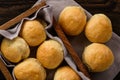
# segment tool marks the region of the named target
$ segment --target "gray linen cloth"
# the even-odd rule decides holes
[[[115,59],[113,65],[107,70],[103,72],[97,73],[92,73],[92,75],[91,75],[93,80],[113,80],[116,75],[117,75],[120,70],[120,37],[118,36],[113,32],[112,38],[105,44],[113,51]],[[59,16],[59,15],[62,10],[67,6],[72,6],[70,5],[78,6],[82,7],[73,0],[47,0],[47,3],[53,7],[53,13],[57,21]],[[78,36],[74,37],[68,37],[69,40],[78,54],[79,54],[80,58],[81,58],[82,53],[85,47],[89,44],[91,43],[85,38],[85,37],[83,33]],[[65,57],[65,59],[70,66],[75,70],[76,70],[76,66],[75,66],[73,61],[73,64],[69,57]],[[88,18],[88,20],[91,16],[91,14],[87,11],[85,9],[86,14]],[[78,73],[80,72],[78,71],[77,71]]]
[[[34,16],[29,18],[30,17],[25,18],[17,25],[12,29],[4,30],[0,30],[0,34],[5,37],[11,39],[12,39],[18,36],[19,32],[21,28],[21,26],[24,20],[33,20],[33,19],[41,17],[41,16],[45,18],[44,19],[48,24],[48,26],[46,28],[46,32],[48,37],[59,41],[62,45],[64,49],[64,58],[68,65],[74,69],[80,76],[83,80],[89,80],[81,71],[77,70],[77,67],[74,62],[70,56],[67,52],[61,40],[57,37],[52,35],[53,31],[52,33],[52,17],[54,16],[57,21],[59,16],[59,15],[62,10],[67,6],[77,6],[82,7],[74,1],[72,0],[46,0],[47,2],[47,6],[45,6],[37,11]],[[103,72],[97,73],[93,73],[91,74],[92,78],[92,80],[113,80],[113,78],[117,75],[120,70],[120,37],[118,36],[113,32],[112,38],[105,44],[113,51],[115,59],[113,65],[107,70]],[[75,49],[81,59],[81,57],[82,53],[85,47],[91,43],[91,42],[88,41],[84,35],[84,33],[81,33],[80,35],[73,37],[68,36],[68,38],[74,49]],[[1,55],[0,57],[6,65],[6,66],[11,67],[11,66],[14,67],[14,65],[9,63],[10,62],[6,63],[7,62]],[[50,73],[48,74],[49,78],[46,79],[49,80],[54,78],[52,77],[55,76],[50,74],[55,72],[50,70]],[[92,15],[87,11],[84,9],[87,16],[88,21],[89,19]],[[38,0],[35,5],[39,3],[42,0]],[[13,76],[15,80],[14,73],[13,75]],[[50,78],[51,77],[53,78]]]

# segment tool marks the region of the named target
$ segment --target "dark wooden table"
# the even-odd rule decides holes
[[[98,13],[103,13],[105,14],[111,19],[113,27],[113,31],[120,36],[120,0],[74,0],[77,2],[83,7],[91,13],[93,14]],[[32,6],[37,0],[16,0],[18,1],[14,0],[0,0],[0,25],[13,18],[26,10]],[[5,79],[2,73],[1,72],[0,70],[0,80],[5,80]],[[116,80],[120,80],[120,73],[113,79]],[[11,70],[13,69],[9,68],[10,71],[13,71]]]

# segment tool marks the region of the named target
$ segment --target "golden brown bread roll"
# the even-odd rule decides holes
[[[44,68],[43,68],[38,60],[34,58],[29,58],[25,60],[14,67],[13,72],[17,80],[45,80],[46,78],[46,72]]]
[[[37,56],[37,58],[44,67],[49,69],[53,69],[57,67],[63,60],[63,49],[60,43],[54,40],[47,40],[45,41],[38,47],[37,52],[36,58]]]
[[[11,62],[17,63],[18,62],[22,60],[23,59],[27,58],[29,56],[30,52],[30,50],[28,45],[24,39],[20,37],[17,37],[12,40],[10,40],[6,38],[3,39],[1,45],[1,51],[5,58]]]
[[[46,38],[46,33],[43,25],[37,20],[27,20],[27,22],[26,20],[22,26],[21,32],[21,36],[25,39],[30,46],[37,46],[43,42]]]
[[[59,21],[58,21],[61,26],[66,34],[71,36],[75,36],[80,34],[83,30],[86,23],[86,15],[84,11],[81,7],[77,6],[68,6],[64,8],[60,14],[59,19]]]
[[[85,49],[83,53],[83,57],[82,55],[83,61],[87,66],[90,70],[92,72],[101,72],[106,70],[107,69],[113,64],[114,60],[114,56],[110,48],[107,46],[103,44],[97,43],[93,43],[89,45],[85,48]]]
[[[104,43],[106,42],[111,38],[112,34],[112,25],[110,20],[106,15],[102,14],[96,14],[91,17],[91,18],[88,22],[85,29],[85,34],[89,41],[90,40],[91,42],[95,42]]]
[[[55,71],[54,80],[81,80],[80,76],[71,68],[69,66],[66,66],[58,68],[56,72]]]

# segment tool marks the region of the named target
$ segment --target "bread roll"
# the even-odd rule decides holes
[[[10,40],[6,38],[3,39],[1,45],[1,51],[5,58],[11,62],[16,63],[22,60],[23,59],[27,58],[29,56],[30,52],[29,46],[28,45],[24,39],[20,37],[17,37],[12,40]]]
[[[22,26],[21,32],[21,36],[25,39],[30,46],[37,46],[43,42],[46,38],[46,33],[43,25],[37,20],[27,20],[27,22],[26,20]]]
[[[108,39],[109,41],[112,35],[112,25],[110,20],[106,15],[102,14],[95,14],[95,16],[94,14],[88,22],[85,29],[85,34],[89,41],[93,42],[104,43],[108,41]]]
[[[81,80],[80,76],[72,69],[68,66],[63,66],[65,67],[61,67],[56,70],[58,71],[56,71],[54,76],[54,80]]]
[[[66,34],[71,36],[75,36],[80,34],[83,30],[86,23],[86,15],[84,11],[81,7],[77,6],[68,6],[64,8],[60,14],[59,19],[59,23],[63,29]]]
[[[85,49],[83,53],[83,57],[82,55],[83,61],[87,66],[91,72],[101,72],[106,70],[113,64],[114,60],[114,56],[110,48],[103,44],[97,43],[93,43],[89,45],[85,48]]]
[[[13,72],[17,80],[45,80],[46,78],[46,72],[44,68],[43,68],[38,60],[34,58],[29,58],[20,63],[16,66],[14,67]]]
[[[49,69],[53,69],[57,67],[58,65],[59,67],[59,65],[63,60],[63,49],[60,43],[54,40],[47,40],[45,41],[38,47],[37,52],[36,58],[37,56],[37,58],[44,67]]]

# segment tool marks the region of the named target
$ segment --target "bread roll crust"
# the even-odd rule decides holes
[[[96,14],[94,15],[93,15],[87,23],[86,27],[85,28],[85,34],[89,41],[94,42],[104,43],[108,41],[108,39],[109,41],[112,36],[112,25],[110,20],[106,15],[102,14]]]
[[[58,68],[57,71],[56,71],[54,76],[54,80],[81,80],[80,76],[71,68],[68,66],[65,66]]]
[[[29,58],[20,63],[16,66],[14,67],[13,71],[15,76],[17,80],[45,80],[46,76],[46,72],[44,68],[43,68],[38,60],[34,58]]]
[[[2,53],[6,59],[10,61],[11,62],[16,63],[22,60],[23,59],[27,58],[30,54],[30,49],[28,45],[24,39],[20,37],[17,37],[12,40],[10,40],[6,38],[3,39],[1,45],[1,49]]]
[[[21,35],[26,41],[30,46],[37,46],[41,44],[46,38],[46,33],[43,25],[37,20],[28,20],[27,22],[26,20],[22,26],[21,33],[20,32]]]
[[[43,66],[49,69],[53,69],[59,66],[59,65],[63,60],[63,55],[64,57],[63,50],[63,49],[60,43],[54,40],[47,40],[45,41],[38,47],[37,51],[37,55],[36,56],[39,61],[40,61]]]
[[[59,19],[59,23],[63,29],[66,34],[71,36],[75,36],[80,34],[83,30],[86,23],[86,16],[84,11],[81,7],[77,6],[68,6],[64,8],[60,14]]]
[[[85,49],[82,56],[83,60],[83,61],[87,66],[90,70],[92,72],[101,72],[106,70],[113,64],[114,60],[114,56],[110,48],[103,44],[97,43],[93,43],[89,45],[85,48]]]

